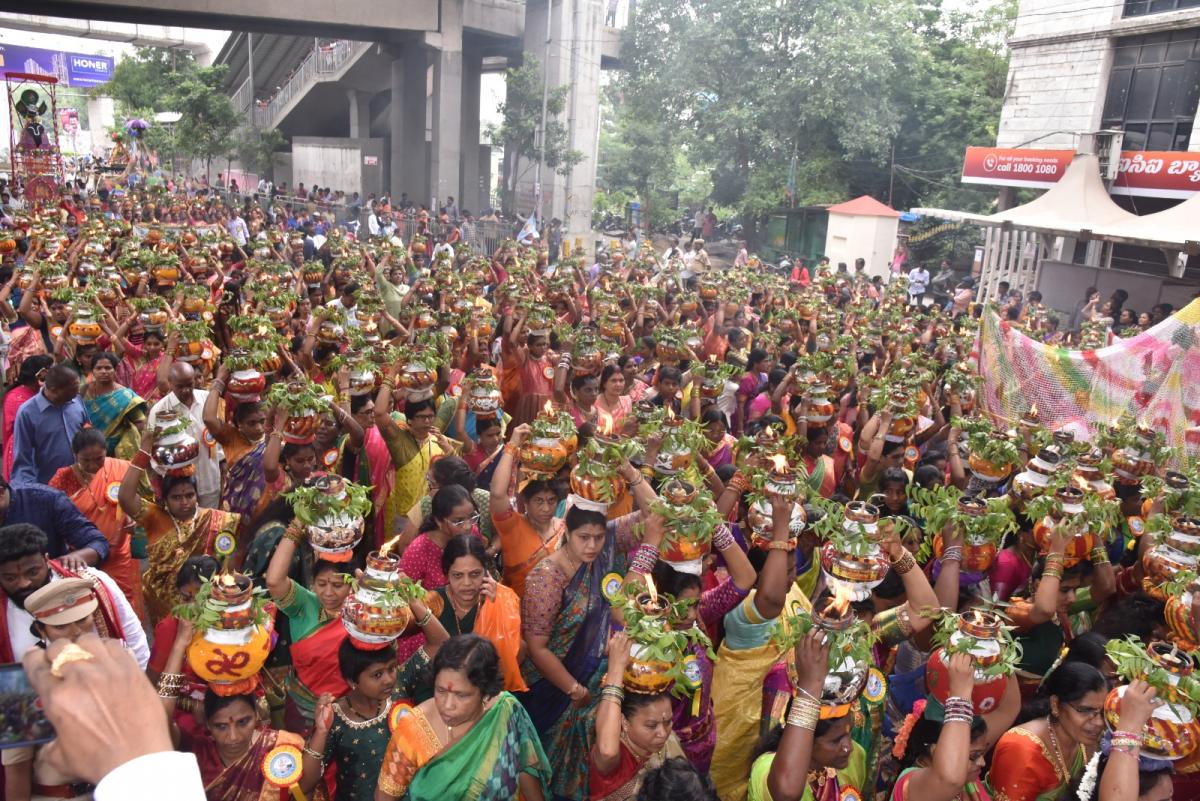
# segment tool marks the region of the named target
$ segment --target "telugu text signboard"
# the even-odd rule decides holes
[[[1053,150],[969,147],[964,160],[961,182],[987,185],[1048,188],[1061,179],[1075,154],[1072,150]],[[1116,179],[1109,190],[1115,194],[1187,199],[1200,190],[1200,152],[1186,151],[1122,151]]]

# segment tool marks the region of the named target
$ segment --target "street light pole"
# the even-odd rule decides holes
[[[543,67],[543,90],[540,129],[539,156],[535,171],[535,203],[538,227],[542,225],[543,219],[544,193],[542,183],[542,171],[545,160],[549,77],[548,76],[552,37],[551,38],[553,7],[553,0],[547,0],[546,36]]]
[[[255,89],[254,74],[253,51],[253,32],[247,32],[248,52],[248,79],[250,90],[249,118],[251,129],[255,128]]]

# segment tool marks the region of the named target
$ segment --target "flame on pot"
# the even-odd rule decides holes
[[[379,553],[380,558],[386,558],[389,554],[392,548],[398,544],[401,535],[398,535],[387,541],[381,546]]]
[[[603,424],[600,429],[600,434],[605,437],[609,437],[612,433],[613,427],[613,420],[611,416],[606,416],[603,421]]]
[[[826,611],[834,616],[839,618],[843,617],[848,613],[851,601],[851,595],[848,588],[839,585],[836,590],[827,607]]]
[[[658,600],[658,596],[656,588],[652,578],[648,573],[645,577],[645,581],[650,597],[650,604],[656,604]]]
[[[553,413],[553,406],[552,402],[548,399],[544,405],[542,412],[545,416],[550,417]]]

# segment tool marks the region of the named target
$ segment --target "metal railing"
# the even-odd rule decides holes
[[[297,69],[293,72],[275,95],[264,101],[255,102],[255,125],[266,128],[273,127],[290,103],[310,90],[313,84],[336,72],[371,46],[371,43],[337,40],[329,44],[314,47]]]
[[[254,98],[249,78],[247,78],[231,96],[231,101],[234,107],[237,112],[243,114],[248,111]]]
[[[214,188],[226,205],[241,206],[248,198],[263,206],[271,205],[292,211],[304,209],[318,213],[342,227],[357,222],[359,239],[369,237],[369,207],[352,207],[344,203],[311,201],[291,196],[279,195],[273,201],[247,187],[235,195],[226,188]],[[505,220],[491,221],[474,220],[468,223],[460,223],[462,239],[470,245],[475,253],[491,256],[503,240],[515,238],[519,224]],[[419,220],[412,215],[392,219],[392,233],[399,236],[407,245],[417,233],[436,239],[448,233],[451,227],[433,220]]]

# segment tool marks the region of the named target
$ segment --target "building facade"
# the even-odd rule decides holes
[[[1074,148],[1081,133],[1117,127],[1124,131],[1123,151],[1200,151],[1200,0],[1022,0],[1010,44],[1011,52],[1007,89],[996,143],[998,147]]]

